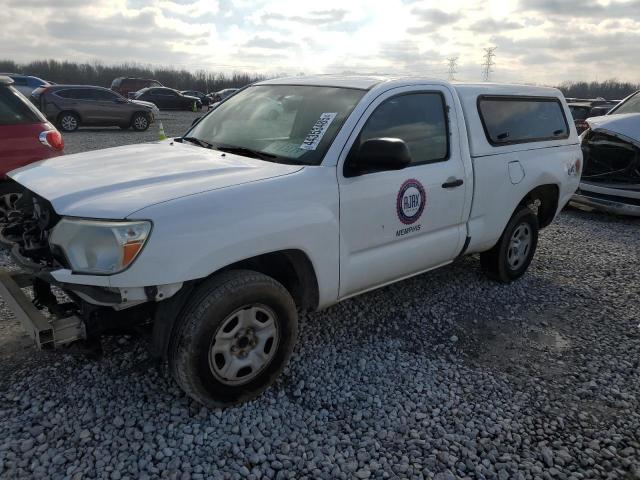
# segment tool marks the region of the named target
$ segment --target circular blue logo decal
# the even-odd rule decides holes
[[[402,184],[397,196],[397,213],[398,217],[402,223],[407,225],[415,223],[420,217],[426,204],[426,193],[421,183],[415,179],[409,179]]]

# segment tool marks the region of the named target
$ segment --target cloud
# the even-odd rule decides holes
[[[196,32],[189,34],[173,29],[159,26],[156,21],[156,14],[150,11],[145,11],[136,15],[128,16],[116,14],[104,18],[96,19],[78,15],[66,15],[60,20],[49,20],[45,25],[47,32],[56,38],[64,40],[75,40],[93,43],[104,41],[111,43],[120,41],[139,42],[141,38],[145,38],[145,43],[149,43],[149,36],[163,40],[167,38],[190,38],[204,35]]]
[[[298,15],[286,15],[279,13],[266,13],[262,15],[262,20],[266,22],[271,20],[282,21],[306,24],[307,25],[330,25],[340,22],[344,19],[348,12],[342,9],[333,9],[329,10],[325,10],[313,11],[304,16]]]
[[[437,3],[431,0],[325,0],[314,8],[294,0],[60,0],[5,0],[0,11],[0,56],[21,63],[36,59],[51,58],[110,63],[131,62],[228,72],[240,70],[273,75],[283,72],[312,73],[343,72],[409,74],[446,77],[445,57],[458,56],[458,79],[473,81],[480,80],[483,47],[497,45],[493,80],[558,84],[565,80],[588,80],[605,75],[635,82],[640,78],[640,66],[635,61],[640,40],[640,0],[455,0]]]
[[[407,29],[407,33],[414,35],[428,34],[437,32],[441,27],[457,23],[463,16],[459,13],[448,13],[435,8],[413,8],[411,12],[414,18],[420,22],[420,24]]]
[[[524,25],[518,22],[506,20],[497,20],[490,18],[486,18],[473,23],[469,26],[469,30],[476,33],[495,33],[507,30],[514,30],[524,28]]]
[[[412,10],[413,15],[423,22],[426,23],[440,26],[454,23],[458,21],[461,17],[460,13],[447,13],[441,10],[434,8],[416,8]]]
[[[245,43],[244,46],[249,47],[261,48],[268,49],[285,49],[294,48],[298,45],[296,43],[288,41],[280,41],[270,38],[258,35],[252,38]]]
[[[520,5],[523,10],[537,11],[549,15],[549,19],[552,20],[556,17],[571,17],[575,18],[586,17],[600,19],[620,17],[625,18],[631,17],[640,18],[640,0],[622,1],[614,0],[605,5],[596,0],[521,0]]]

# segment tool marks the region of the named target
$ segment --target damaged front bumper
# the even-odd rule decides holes
[[[589,208],[613,214],[640,217],[640,192],[630,191],[614,188],[603,187],[583,182],[571,199],[571,203],[576,206]]]
[[[65,257],[49,245],[49,233],[60,218],[47,201],[28,190],[23,190],[19,198],[0,211],[0,246],[10,251],[12,258],[20,268],[19,272],[0,270],[0,294],[40,349],[56,348],[78,340],[87,340],[91,343],[103,334],[135,331],[150,324],[156,316],[156,303],[172,298],[182,287],[182,283],[133,287],[112,284],[112,277],[105,275],[100,276],[77,274],[70,269]],[[32,287],[32,294],[28,295],[26,290]]]
[[[587,120],[591,128],[582,135],[582,146],[584,163],[581,184],[570,202],[574,205],[602,211],[614,214],[640,217],[640,114],[623,114],[591,118]]]
[[[21,323],[24,329],[40,349],[53,349],[72,342],[86,338],[86,331],[84,322],[77,315],[72,315],[60,317],[53,316],[48,319],[35,305],[22,289],[33,286],[34,278],[31,274],[0,269],[0,294],[16,317]]]

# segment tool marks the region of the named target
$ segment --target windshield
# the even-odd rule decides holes
[[[366,92],[362,90],[329,87],[276,85],[259,85],[250,87],[232,96],[200,121],[187,135],[203,141],[215,148],[228,148],[239,147],[238,153],[243,154],[240,149],[249,150],[268,155],[271,160],[277,162],[315,165],[320,164],[333,139],[348,116]]]
[[[616,108],[609,113],[613,113],[618,114],[631,113],[640,113],[640,91],[639,91],[622,103]]]

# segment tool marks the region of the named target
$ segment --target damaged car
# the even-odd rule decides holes
[[[616,214],[640,216],[640,91],[627,98],[608,115],[587,119],[590,128],[582,135],[582,144],[584,167],[580,185],[572,199],[572,204]]]

